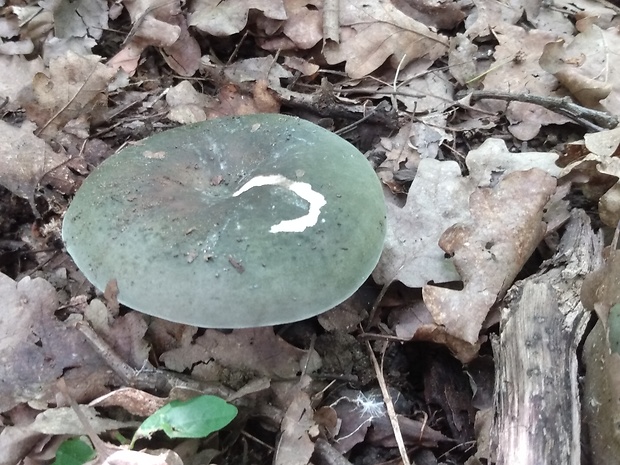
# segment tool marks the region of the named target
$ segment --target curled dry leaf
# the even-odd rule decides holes
[[[611,85],[603,81],[589,77],[583,74],[581,67],[586,59],[586,55],[580,54],[578,61],[569,57],[569,53],[564,47],[564,40],[559,40],[545,45],[543,52],[539,60],[541,67],[546,71],[554,75],[558,80],[571,94],[576,100],[585,106],[592,107],[597,106],[601,99],[605,99],[610,93],[612,89]]]
[[[620,129],[614,129],[586,135],[581,146],[573,145],[566,157],[566,161],[575,160],[567,165],[562,171],[563,180],[580,184],[584,193],[589,199],[598,200],[599,214],[602,221],[608,226],[615,228],[620,221],[620,186],[618,182],[620,175],[620,159],[617,155],[620,147]]]
[[[602,107],[613,114],[620,114],[620,86],[619,82],[620,68],[618,61],[612,58],[620,53],[620,36],[615,28],[604,30],[595,25],[592,21],[584,19],[577,22],[580,33],[565,47],[562,41],[549,43],[545,45],[543,53],[540,58],[540,65],[546,71],[554,75],[571,93],[574,98],[584,105],[594,107],[602,103]]]
[[[168,65],[175,71],[184,76],[192,76],[197,70],[200,63],[200,48],[197,42],[188,32],[186,20],[181,10],[181,2],[177,0],[125,0],[123,4],[129,13],[132,21],[132,29],[123,48],[107,63],[113,68],[119,67],[129,74],[135,73],[141,53],[148,47],[153,46],[159,48]]]
[[[465,284],[461,291],[427,285],[423,289],[423,298],[436,323],[445,326],[448,333],[472,344],[476,343],[480,329],[492,305],[506,291],[546,232],[546,226],[542,219],[544,207],[555,190],[556,180],[540,169],[508,173],[494,188],[480,188],[471,195],[469,205],[471,220],[450,227],[441,237],[440,246],[447,253],[453,256],[454,264]]]

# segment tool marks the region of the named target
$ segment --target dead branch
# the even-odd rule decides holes
[[[577,376],[577,347],[582,338],[590,316],[580,303],[580,288],[585,275],[602,264],[602,235],[593,233],[588,216],[582,211],[575,209],[555,256],[545,264],[547,270],[514,285],[506,299],[507,305],[502,314],[500,336],[492,341],[496,360],[496,376],[494,397],[495,415],[493,438],[497,452],[497,464],[543,465],[562,464],[578,465],[580,461],[580,406]]]
[[[501,100],[509,102],[514,101],[533,104],[540,106],[556,113],[564,115],[589,130],[597,132],[603,129],[614,129],[619,123],[618,118],[606,112],[591,109],[574,103],[567,97],[549,97],[526,94],[515,94],[498,92],[482,91],[474,91],[469,94],[472,100],[489,99]]]

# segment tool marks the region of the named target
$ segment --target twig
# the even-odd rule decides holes
[[[375,371],[376,376],[380,386],[392,428],[394,432],[394,436],[404,465],[414,465],[416,464],[409,459],[398,420],[390,394],[384,379],[382,366],[380,366],[369,342],[365,341],[368,352]],[[382,365],[383,363],[383,356],[382,358]]]
[[[330,40],[338,44],[340,40],[339,31],[339,12],[340,14],[339,0],[325,0],[323,3],[323,47],[328,40]]]
[[[325,439],[319,438],[315,444],[315,456],[314,461],[322,465],[351,465],[351,463],[327,441]]]
[[[118,449],[108,445],[103,441],[99,437],[77,403],[70,394],[64,378],[60,378],[57,383],[59,390],[66,400],[82,425],[86,434],[97,451],[102,462],[106,458]]]
[[[363,122],[369,119],[376,113],[379,111],[389,110],[387,105],[385,101],[380,101],[378,105],[370,109],[367,114],[360,119],[334,132],[339,135],[341,135],[353,129]]]
[[[76,327],[86,338],[88,342],[125,384],[141,389],[167,392],[173,387],[182,387],[208,394],[212,394],[225,399],[229,398],[234,392],[220,385],[205,383],[183,375],[156,369],[150,366],[137,370],[125,363],[113,349],[85,322],[76,322]]]
[[[614,129],[619,123],[618,118],[605,112],[591,109],[574,103],[567,97],[554,97],[540,96],[528,94],[516,94],[499,92],[483,91],[474,91],[470,93],[471,100],[488,99],[502,100],[510,102],[515,101],[537,105],[559,114],[566,116],[574,121],[590,130],[597,132],[606,129]]]

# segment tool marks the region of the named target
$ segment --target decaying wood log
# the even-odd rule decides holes
[[[496,359],[496,374],[494,400],[495,416],[493,437],[497,465],[552,465],[565,464],[578,465],[580,461],[580,406],[577,376],[577,348],[582,338],[590,316],[580,303],[581,284],[586,274],[602,265],[602,236],[593,232],[589,219],[582,210],[574,210],[556,254],[545,265],[544,272],[514,284],[505,299],[506,307],[502,312],[499,337],[493,340],[493,348]]]

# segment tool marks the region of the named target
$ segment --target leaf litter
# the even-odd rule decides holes
[[[404,442],[421,448],[411,458],[449,454],[455,463],[464,463],[472,455],[464,448],[451,449],[456,441],[475,441],[470,386],[454,392],[440,386],[460,385],[466,365],[480,361],[505,294],[529,266],[538,266],[553,249],[571,208],[586,203],[604,228],[615,228],[620,218],[618,129],[606,130],[584,110],[619,117],[617,93],[618,13],[601,1],[558,2],[559,9],[537,2],[475,0],[471,5],[375,0],[363,3],[341,0],[339,10],[330,10],[327,1],[193,1],[126,0],[114,4],[50,2],[25,7],[9,0],[0,20],[0,61],[12,79],[0,82],[4,118],[0,128],[0,255],[1,411],[11,422],[0,427],[0,447],[14,463],[39,451],[54,452],[59,445],[49,437],[79,431],[74,421],[62,420],[52,428],[35,426],[67,409],[55,383],[64,378],[72,397],[82,405],[94,400],[100,411],[88,420],[109,445],[115,442],[105,428],[120,429],[112,405],[142,420],[165,402],[212,389],[246,409],[248,415],[219,436],[223,443],[199,452],[236,461],[239,451],[223,445],[231,433],[257,434],[267,440],[249,452],[259,462],[272,455],[276,463],[305,464],[324,452],[323,440],[354,462],[371,453],[376,462],[394,459],[398,452],[383,400],[372,396],[377,383],[360,340],[395,338],[403,344],[388,346],[383,367],[394,398],[423,398],[426,403],[395,408]],[[255,328],[225,332],[184,326],[145,317],[115,304],[112,296],[98,296],[58,246],[58,223],[80,181],[114,150],[161,129],[219,116],[281,111],[302,116],[335,130],[366,152],[385,186],[389,228],[383,255],[370,282],[346,303],[314,320],[280,328]],[[607,346],[606,323],[616,295],[585,293],[584,300],[601,318],[586,346],[586,363],[610,373],[618,355],[596,352]],[[121,449],[99,463],[165,462],[165,457]],[[593,287],[616,289],[613,253]],[[587,380],[586,395],[605,395],[615,382],[604,378]],[[558,112],[553,99],[570,99],[584,107],[577,114]],[[615,406],[605,418],[588,411],[595,432],[610,426]],[[492,396],[493,372],[485,373],[476,396]],[[90,324],[100,341],[87,341],[74,323]],[[541,97],[541,105],[518,100],[519,94]],[[182,453],[171,461],[190,464],[189,455]],[[155,393],[143,390],[156,376]],[[486,430],[479,433],[479,447],[484,448]],[[324,24],[336,25],[337,34],[324,30]],[[506,92],[515,99],[488,98]]]

